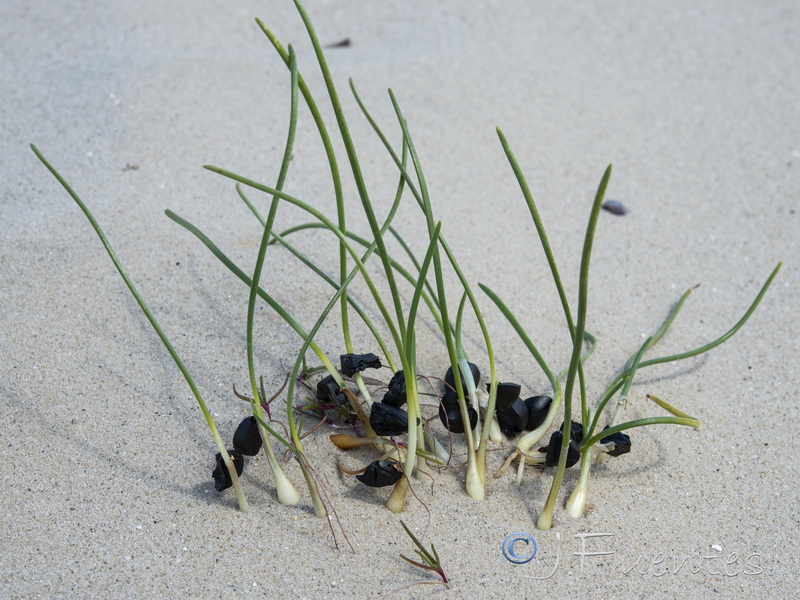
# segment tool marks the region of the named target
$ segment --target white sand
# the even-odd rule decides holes
[[[323,43],[350,37],[352,46],[327,51],[373,199],[385,211],[398,176],[346,89],[349,75],[396,145],[400,138],[385,88],[394,87],[422,158],[437,217],[471,281],[488,283],[518,313],[555,369],[569,360],[569,336],[524,202],[492,128],[504,128],[537,199],[571,299],[575,297],[581,244],[593,192],[608,162],[615,164],[608,196],[631,208],[624,218],[602,213],[593,256],[588,326],[601,343],[586,370],[593,400],[647,335],[655,331],[682,290],[700,283],[657,354],[687,350],[720,335],[739,318],[779,259],[786,263],[758,311],[735,339],[702,358],[646,371],[632,391],[631,418],[663,413],[644,399],[652,392],[703,420],[701,431],[660,426],[633,432],[633,453],[594,469],[588,516],[571,520],[559,502],[552,532],[534,529],[551,477],[530,472],[520,488],[510,475],[489,482],[485,503],[465,496],[458,466],[415,488],[423,504],[411,499],[402,519],[436,545],[453,587],[419,586],[396,597],[790,598],[798,595],[798,304],[800,125],[797,114],[800,19],[796,2],[728,2],[550,3],[517,1],[472,9],[462,2],[308,2]],[[295,42],[300,63],[337,141],[352,229],[367,232],[309,44],[291,2],[35,2],[3,10],[0,99],[2,111],[0,322],[3,511],[0,523],[0,598],[239,598],[243,597],[376,598],[414,581],[435,581],[398,558],[413,551],[395,516],[381,506],[387,490],[369,490],[336,473],[337,452],[320,432],[305,447],[327,484],[355,555],[311,513],[307,493],[297,509],[278,505],[265,459],[250,461],[243,482],[253,511],[239,514],[232,491],[218,496],[209,480],[214,444],[190,392],[119,278],[82,214],[26,147],[35,142],[89,204],[194,375],[226,439],[248,410],[230,388],[247,389],[244,328],[247,291],[197,241],[162,214],[167,207],[195,222],[248,271],[253,267],[260,227],[238,199],[231,183],[199,168],[212,162],[272,184],[276,178],[288,119],[288,73],[251,18],[260,15],[284,42]],[[335,215],[327,164],[308,111],[303,109],[287,190]],[[270,250],[265,284],[308,328],[330,293],[285,252]],[[481,295],[503,379],[521,381],[527,394],[546,392],[544,377],[497,310]],[[273,390],[291,366],[299,339],[265,306],[258,311],[258,369]],[[446,354],[427,314],[418,326],[418,362],[427,373],[443,373]],[[502,539],[514,531],[532,533],[540,547],[534,562],[514,567],[500,553]],[[297,244],[334,273],[336,249],[328,234],[298,234]],[[410,197],[395,221],[418,252],[424,251],[426,233]],[[334,358],[343,348],[336,319],[317,338]],[[471,322],[465,343],[472,359],[487,371],[477,328]],[[610,534],[586,540],[586,551],[614,551],[580,561],[580,534]],[[339,457],[351,469],[374,459],[365,451]],[[278,215],[281,228],[307,219],[285,206]],[[353,293],[376,314],[362,284]],[[301,490],[302,478],[293,462],[286,471]],[[503,449],[490,455],[492,471],[507,454]],[[375,351],[362,327],[355,340]]]

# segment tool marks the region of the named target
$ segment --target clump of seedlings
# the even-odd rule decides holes
[[[399,148],[393,145],[362,102],[351,80],[350,88],[362,112],[398,169],[398,181],[389,211],[380,218],[365,184],[358,156],[321,44],[301,1],[294,0],[315,51],[346,158],[369,229],[368,237],[357,236],[347,225],[342,176],[332,138],[315,99],[300,72],[292,45],[285,47],[259,19],[257,23],[289,70],[290,88],[289,130],[276,183],[270,186],[213,165],[205,168],[237,182],[236,191],[263,228],[253,273],[246,273],[196,226],[169,210],[167,216],[199,239],[247,287],[246,356],[250,395],[236,394],[249,403],[250,411],[233,434],[233,450],[227,449],[189,373],[136,290],[88,208],[34,146],[33,151],[83,210],[130,290],[188,382],[207,421],[218,449],[213,476],[218,490],[234,487],[241,511],[249,509],[239,481],[246,457],[264,450],[275,480],[279,502],[296,505],[301,497],[285,473],[271,445],[276,439],[295,458],[318,516],[326,516],[330,502],[302,446],[303,424],[297,414],[315,414],[327,422],[330,410],[342,415],[352,434],[336,433],[330,439],[340,449],[371,446],[379,457],[358,470],[339,468],[370,488],[393,487],[384,504],[392,512],[402,512],[412,479],[426,477],[428,464],[447,464],[451,454],[437,437],[440,422],[447,436],[462,439],[466,455],[465,491],[471,498],[483,500],[486,487],[486,458],[489,444],[515,438],[515,447],[497,477],[516,459],[518,483],[527,464],[555,468],[551,488],[537,525],[549,529],[565,470],[580,461],[580,479],[567,504],[567,513],[579,517],[585,509],[591,465],[605,456],[618,457],[631,451],[630,429],[657,423],[699,427],[699,421],[655,396],[646,397],[671,415],[623,421],[622,416],[636,373],[647,366],[690,358],[709,351],[734,335],[753,313],[780,268],[778,264],[743,317],[724,335],[691,351],[658,358],[644,358],[667,331],[691,290],[682,295],[661,328],[632,355],[592,409],[586,396],[583,365],[595,349],[596,339],[586,330],[589,267],[594,234],[612,167],[607,168],[592,205],[582,251],[577,309],[573,316],[538,209],[504,134],[498,129],[501,144],[522,190],[561,301],[573,350],[567,367],[555,374],[505,302],[485,284],[479,286],[509,321],[550,383],[550,396],[539,393],[524,398],[521,384],[497,381],[494,349],[475,293],[448,244],[442,222],[436,220],[424,174],[407,122],[393,93],[389,91],[400,134]],[[288,378],[285,426],[278,427],[271,417],[263,385],[257,385],[254,328],[256,306],[263,301],[298,335],[301,343]],[[331,219],[312,204],[283,192],[293,152],[300,97],[307,106],[327,156],[337,215]],[[324,309],[310,328],[303,327],[261,284],[268,248],[278,244],[318,276],[331,295]],[[441,387],[430,384],[417,363],[416,321],[423,306],[437,326],[442,349],[450,364]],[[294,232],[313,229],[332,236],[338,248],[338,274],[329,275],[288,240]],[[421,229],[427,233],[427,246],[420,260],[393,224],[401,200],[409,195],[420,209]],[[478,394],[481,370],[467,358],[461,336],[467,315],[479,325],[488,366],[487,397]],[[338,314],[343,337],[338,369],[314,338],[332,314]],[[280,232],[275,228],[281,203],[291,204],[308,214],[312,221]],[[354,315],[370,332],[378,354],[355,352],[350,327]],[[437,572],[448,583],[434,548],[429,553],[403,524],[423,563],[403,558],[415,566]],[[364,310],[347,290],[356,277],[367,286],[371,311]],[[309,351],[317,357],[325,373],[314,385],[307,376],[306,356]],[[294,406],[297,384],[310,385],[311,401],[306,407]],[[386,368],[393,374],[387,383],[376,385],[363,371]],[[245,189],[266,194],[269,201],[265,217]],[[390,252],[390,240],[399,245],[412,265],[409,269]],[[424,406],[420,397],[430,388],[437,400],[436,406]],[[454,274],[459,284],[455,291],[444,286],[447,274]],[[608,407],[615,409],[601,430],[601,417]],[[549,431],[560,413],[564,422],[554,431]],[[581,400],[577,411],[573,399],[577,386]],[[366,264],[379,261],[380,275]],[[377,276],[389,292],[380,294]],[[410,289],[411,302],[402,302]]]
[[[659,416],[620,422],[630,389],[638,369],[657,364],[682,360],[705,353],[726,341],[740,329],[753,313],[780,269],[781,263],[777,265],[744,315],[731,329],[715,340],[687,352],[646,360],[643,355],[654,346],[667,331],[692,289],[687,290],[677,302],[662,327],[633,354],[602,396],[593,412],[586,396],[582,363],[594,349],[595,340],[586,330],[589,268],[594,235],[611,171],[610,165],[600,182],[590,214],[585,236],[581,260],[577,314],[574,320],[544,226],[524,176],[503,133],[498,129],[499,138],[525,198],[557,290],[572,339],[573,349],[569,366],[556,377],[517,319],[499,297],[487,285],[480,286],[507,318],[551,383],[554,398],[546,417],[539,427],[520,438],[506,465],[515,458],[519,460],[517,482],[521,481],[525,463],[556,467],[549,495],[537,523],[539,529],[549,529],[565,469],[581,461],[580,478],[567,503],[567,512],[574,517],[580,517],[585,509],[591,465],[601,455],[619,456],[631,450],[631,438],[622,431],[653,424],[674,424],[699,428],[700,421],[652,395],[646,396],[673,416]],[[563,399],[564,420],[559,430],[552,433],[547,445],[535,451],[530,451],[547,432]],[[606,428],[597,432],[598,423],[606,407],[617,394],[616,408]],[[578,380],[580,393],[580,421],[573,421],[573,393]],[[585,355],[581,354],[585,341],[591,346]],[[562,392],[560,381],[566,375],[566,383]]]

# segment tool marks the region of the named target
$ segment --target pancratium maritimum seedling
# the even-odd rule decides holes
[[[238,460],[235,464],[224,443],[213,419],[194,380],[167,336],[162,329],[118,258],[104,232],[89,209],[78,195],[61,175],[47,160],[35,145],[31,144],[31,148],[37,157],[78,205],[94,229],[123,280],[184,377],[192,392],[206,420],[219,451],[213,476],[218,490],[232,486],[235,491],[240,510],[244,512],[249,512],[249,506],[240,484],[238,475],[242,469],[243,463]]]
[[[614,452],[618,455],[626,446],[630,449],[630,440],[619,439],[619,452],[616,439],[608,437],[627,429],[656,424],[674,424],[699,428],[699,421],[669,404],[653,396],[647,397],[674,416],[653,417],[618,423],[637,370],[647,366],[690,358],[711,350],[726,341],[740,329],[753,313],[780,269],[781,263],[777,265],[742,318],[727,332],[715,340],[690,351],[657,359],[643,360],[644,354],[664,335],[691,291],[687,291],[680,299],[659,331],[647,340],[627,362],[622,371],[613,381],[593,412],[588,404],[583,379],[582,364],[586,357],[581,355],[584,342],[588,340],[593,345],[594,339],[586,330],[589,269],[595,230],[611,172],[611,165],[606,171],[598,187],[586,230],[581,260],[577,315],[574,321],[544,226],[524,176],[503,133],[498,129],[499,138],[524,195],[559,295],[573,343],[573,350],[569,365],[565,372],[566,382],[563,393],[564,407],[564,421],[561,435],[553,434],[544,457],[545,464],[554,464],[557,449],[556,470],[548,497],[537,524],[540,529],[549,529],[563,478],[564,469],[581,457],[581,473],[579,482],[567,503],[567,512],[574,517],[582,516],[585,508],[591,464],[600,453]],[[519,460],[518,483],[526,461],[542,464],[542,452],[530,456],[529,451],[544,435],[562,396],[559,380],[562,376],[554,377],[546,362],[516,318],[498,296],[484,284],[480,286],[495,303],[515,329],[551,382],[556,400],[551,407],[551,414],[540,428],[522,437],[514,454]],[[596,433],[598,421],[608,403],[619,392],[616,410],[607,429]],[[572,398],[575,384],[580,379],[580,423],[573,423]],[[576,424],[581,430],[576,436]]]
[[[360,424],[355,434],[330,436],[340,450],[370,445],[381,456],[355,472],[360,483],[372,487],[395,486],[385,503],[394,512],[402,511],[412,478],[424,476],[427,463],[444,464],[451,457],[434,434],[440,420],[449,433],[462,435],[467,457],[464,485],[470,498],[485,498],[487,448],[491,441],[501,441],[500,426],[508,436],[519,436],[506,464],[518,459],[517,481],[522,480],[526,463],[555,467],[553,482],[537,526],[549,529],[566,467],[580,460],[580,478],[567,504],[567,513],[578,517],[584,512],[592,461],[629,453],[633,445],[628,429],[660,423],[699,427],[698,420],[653,395],[646,397],[671,415],[625,421],[621,418],[638,369],[697,356],[725,342],[749,319],[780,269],[778,264],[742,318],[724,335],[691,351],[654,359],[646,357],[670,326],[691,289],[679,299],[663,326],[634,352],[593,408],[587,400],[582,366],[595,349],[596,339],[586,330],[589,268],[595,229],[612,168],[603,177],[590,212],[581,259],[577,310],[573,316],[539,212],[505,136],[498,130],[501,144],[522,190],[558,293],[572,345],[569,363],[560,373],[552,371],[524,328],[496,293],[484,285],[479,286],[510,322],[549,381],[552,396],[537,393],[523,400],[521,385],[497,382],[494,350],[472,284],[463,271],[446,239],[444,224],[435,217],[431,197],[408,124],[393,93],[389,92],[401,142],[395,148],[362,102],[351,80],[350,88],[362,112],[398,169],[399,176],[390,207],[383,215],[373,203],[324,52],[301,1],[294,0],[314,49],[360,204],[370,232],[365,238],[349,230],[341,171],[332,138],[311,91],[301,75],[292,45],[285,48],[261,21],[256,21],[290,72],[291,99],[289,131],[277,180],[270,186],[212,165],[206,168],[237,182],[236,190],[263,227],[254,268],[247,274],[197,227],[169,210],[167,216],[198,238],[247,288],[246,354],[251,393],[246,397],[251,411],[233,435],[234,453],[227,450],[189,373],[136,290],[89,210],[34,146],[34,152],[79,205],[98,234],[118,270],[187,381],[207,421],[219,451],[214,476],[218,490],[233,486],[242,511],[248,508],[238,477],[245,459],[263,448],[275,478],[279,501],[295,505],[301,498],[283,471],[270,444],[276,439],[293,454],[305,479],[316,515],[328,515],[325,492],[301,444],[303,423],[295,421],[295,387],[305,369],[306,353],[313,352],[327,373],[312,393],[320,406],[332,406]],[[283,435],[264,407],[264,389],[256,384],[256,305],[264,301],[301,339],[286,390],[287,422]],[[335,219],[327,216],[316,205],[284,192],[294,141],[300,97],[310,110],[328,161],[336,209]],[[311,327],[304,327],[261,284],[269,247],[278,244],[319,277],[331,297]],[[450,365],[444,390],[434,389],[439,417],[422,415],[419,385],[424,383],[417,360],[416,322],[426,307]],[[287,240],[291,233],[314,228],[335,239],[339,272],[333,277]],[[419,259],[393,223],[403,196],[410,194],[420,210],[413,226],[424,233],[424,252]],[[462,340],[465,321],[475,317],[488,362],[487,401],[478,391],[481,373],[469,360]],[[314,338],[333,313],[339,316],[343,338],[339,370]],[[313,221],[278,232],[278,207],[285,202],[307,213]],[[429,553],[403,524],[423,563],[403,558],[418,567],[437,572],[448,585],[434,548]],[[371,333],[374,353],[356,354],[350,334],[356,316]],[[394,375],[389,382],[370,388],[363,369],[386,366]],[[368,289],[366,310],[349,294],[349,286],[358,278]],[[245,192],[245,188],[268,195],[266,217]],[[459,281],[455,294],[444,285],[448,278]],[[401,262],[391,251],[398,243],[406,257]],[[612,417],[599,422],[606,408],[613,408]],[[557,431],[550,431],[558,416],[564,423]]]

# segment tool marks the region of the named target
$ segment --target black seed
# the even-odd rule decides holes
[[[553,432],[546,450],[545,467],[555,467],[558,463],[563,437],[562,431],[558,430]],[[566,463],[566,468],[569,468],[576,464],[580,458],[580,452],[575,441],[571,439],[569,445]]]
[[[443,396],[441,400],[441,404],[444,405],[446,409],[458,408],[458,399],[457,392],[452,390],[448,390]]]
[[[521,431],[515,428],[510,428],[503,425],[498,422],[501,431],[506,438],[513,438],[517,436]]]
[[[215,457],[216,463],[215,468],[211,474],[215,481],[215,487],[217,491],[222,491],[232,486],[232,481],[222,457],[221,453],[217,453]],[[242,475],[244,464],[244,458],[242,454],[234,450],[228,450],[228,452],[238,475]]]
[[[615,457],[628,453],[631,449],[631,441],[630,436],[622,432],[617,432],[600,440],[602,444],[614,443],[614,449],[606,453],[609,455]]]
[[[479,370],[477,366],[472,363],[468,363],[470,368],[475,386],[477,387],[481,375]],[[445,383],[451,388],[455,388],[455,382],[452,369],[452,365],[447,371],[444,378]],[[462,387],[466,390],[466,383],[462,374],[460,372]]]
[[[262,439],[259,432],[258,423],[254,416],[251,416],[246,418],[240,423],[235,432],[233,438],[233,448],[244,455],[253,456],[257,454],[261,448],[262,444]]]
[[[582,424],[578,422],[572,421],[571,424],[571,431],[570,435],[571,439],[577,443],[581,442],[583,438],[583,428]],[[563,432],[564,424],[563,421],[558,430]]]
[[[507,410],[501,411],[496,411],[496,416],[501,429],[509,437],[513,437],[524,429],[529,421],[529,412],[525,401],[518,397]]]
[[[528,409],[529,419],[525,430],[532,431],[544,423],[545,420],[552,404],[552,398],[548,396],[535,396],[526,399],[525,403]]]
[[[439,415],[440,419],[446,428],[452,433],[463,434],[465,430],[461,412],[457,399],[457,395],[452,392],[452,400],[445,401],[444,396],[439,408]],[[478,420],[478,413],[471,405],[467,405],[467,411],[470,422],[470,429],[472,430],[476,427]],[[449,396],[446,393],[445,397]]]
[[[406,411],[386,403],[380,402],[376,402],[372,404],[370,415],[370,423],[377,435],[399,435],[407,432],[408,428],[408,415]]]
[[[376,460],[368,465],[362,474],[356,476],[357,479],[366,485],[372,487],[383,487],[395,484],[401,478],[403,474],[396,466],[398,462],[389,460],[378,461]]]
[[[334,379],[332,375],[328,375],[317,384],[317,400],[322,403],[327,404],[332,404],[336,406],[343,406],[348,405],[348,401],[345,395],[340,390],[340,386]]]
[[[521,391],[521,387],[519,384],[508,382],[502,382],[498,384],[496,396],[496,410],[500,411],[507,410],[519,396]],[[490,391],[491,384],[487,384],[487,392]]]
[[[627,214],[628,210],[621,202],[614,200],[607,200],[600,206],[605,210],[615,215],[622,216]]]
[[[345,375],[349,377],[353,376],[357,372],[361,372],[368,368],[381,368],[380,358],[376,355],[371,353],[365,354],[348,354],[340,356],[341,371]]]
[[[398,408],[407,402],[407,392],[404,371],[399,369],[393,376],[388,385],[388,389],[382,401],[384,403]]]

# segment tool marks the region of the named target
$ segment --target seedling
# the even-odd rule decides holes
[[[422,582],[412,585],[427,584],[441,584],[449,589],[450,585],[441,563],[439,556],[433,544],[431,544],[431,550],[428,551],[406,525],[402,520],[400,522],[406,533],[411,539],[416,547],[414,551],[420,558],[422,562],[415,561],[401,554],[400,557],[410,564],[427,571],[432,571],[438,574],[442,581],[440,582]]]
[[[557,466],[547,501],[538,521],[539,529],[550,529],[552,522],[552,515],[563,478],[564,469],[576,462],[579,453],[581,464],[581,474],[579,482],[567,504],[567,512],[572,516],[582,516],[586,502],[590,465],[599,453],[610,450],[620,454],[630,447],[630,440],[621,439],[618,452],[616,439],[608,437],[626,429],[655,424],[676,424],[698,428],[700,421],[651,395],[647,397],[675,416],[667,417],[653,417],[618,423],[637,370],[650,365],[675,361],[699,355],[712,349],[727,340],[741,328],[756,308],[781,267],[781,262],[777,265],[744,315],[729,331],[714,341],[688,352],[651,360],[642,360],[644,355],[666,332],[692,289],[688,290],[680,299],[664,324],[627,362],[622,372],[613,381],[592,413],[587,401],[581,366],[586,357],[580,355],[586,338],[593,346],[594,340],[586,330],[589,267],[594,236],[600,210],[611,173],[611,166],[607,169],[597,190],[586,231],[581,261],[577,317],[574,322],[545,229],[523,174],[503,133],[498,128],[497,133],[526,200],[560,298],[573,343],[569,367],[555,378],[546,362],[516,318],[498,296],[484,284],[480,286],[505,315],[551,382],[555,398],[547,418],[539,428],[523,437],[518,443],[516,453],[509,458],[519,457],[518,483],[521,479],[526,460],[541,465],[541,453],[530,455],[529,450],[545,433],[562,398],[560,383],[561,375],[566,374],[566,384],[563,393],[565,419],[560,432],[553,432],[544,459],[545,464]],[[600,416],[610,399],[620,392],[616,411],[607,430],[594,434]],[[575,382],[580,378],[580,433],[576,434],[575,423],[567,431],[567,425],[572,423],[572,399]],[[608,440],[602,447],[597,445],[603,438]]]
[[[237,476],[241,473],[243,461],[238,461],[235,465],[223,442],[212,417],[191,375],[167,336],[160,326],[121,263],[102,229],[87,206],[62,176],[47,160],[35,145],[30,145],[34,153],[81,209],[97,234],[121,277],[187,382],[205,418],[219,451],[214,474],[217,490],[232,486],[235,491],[240,510],[244,512],[249,512],[249,506]],[[217,470],[221,469],[220,458],[224,467],[222,479],[218,479]]]

